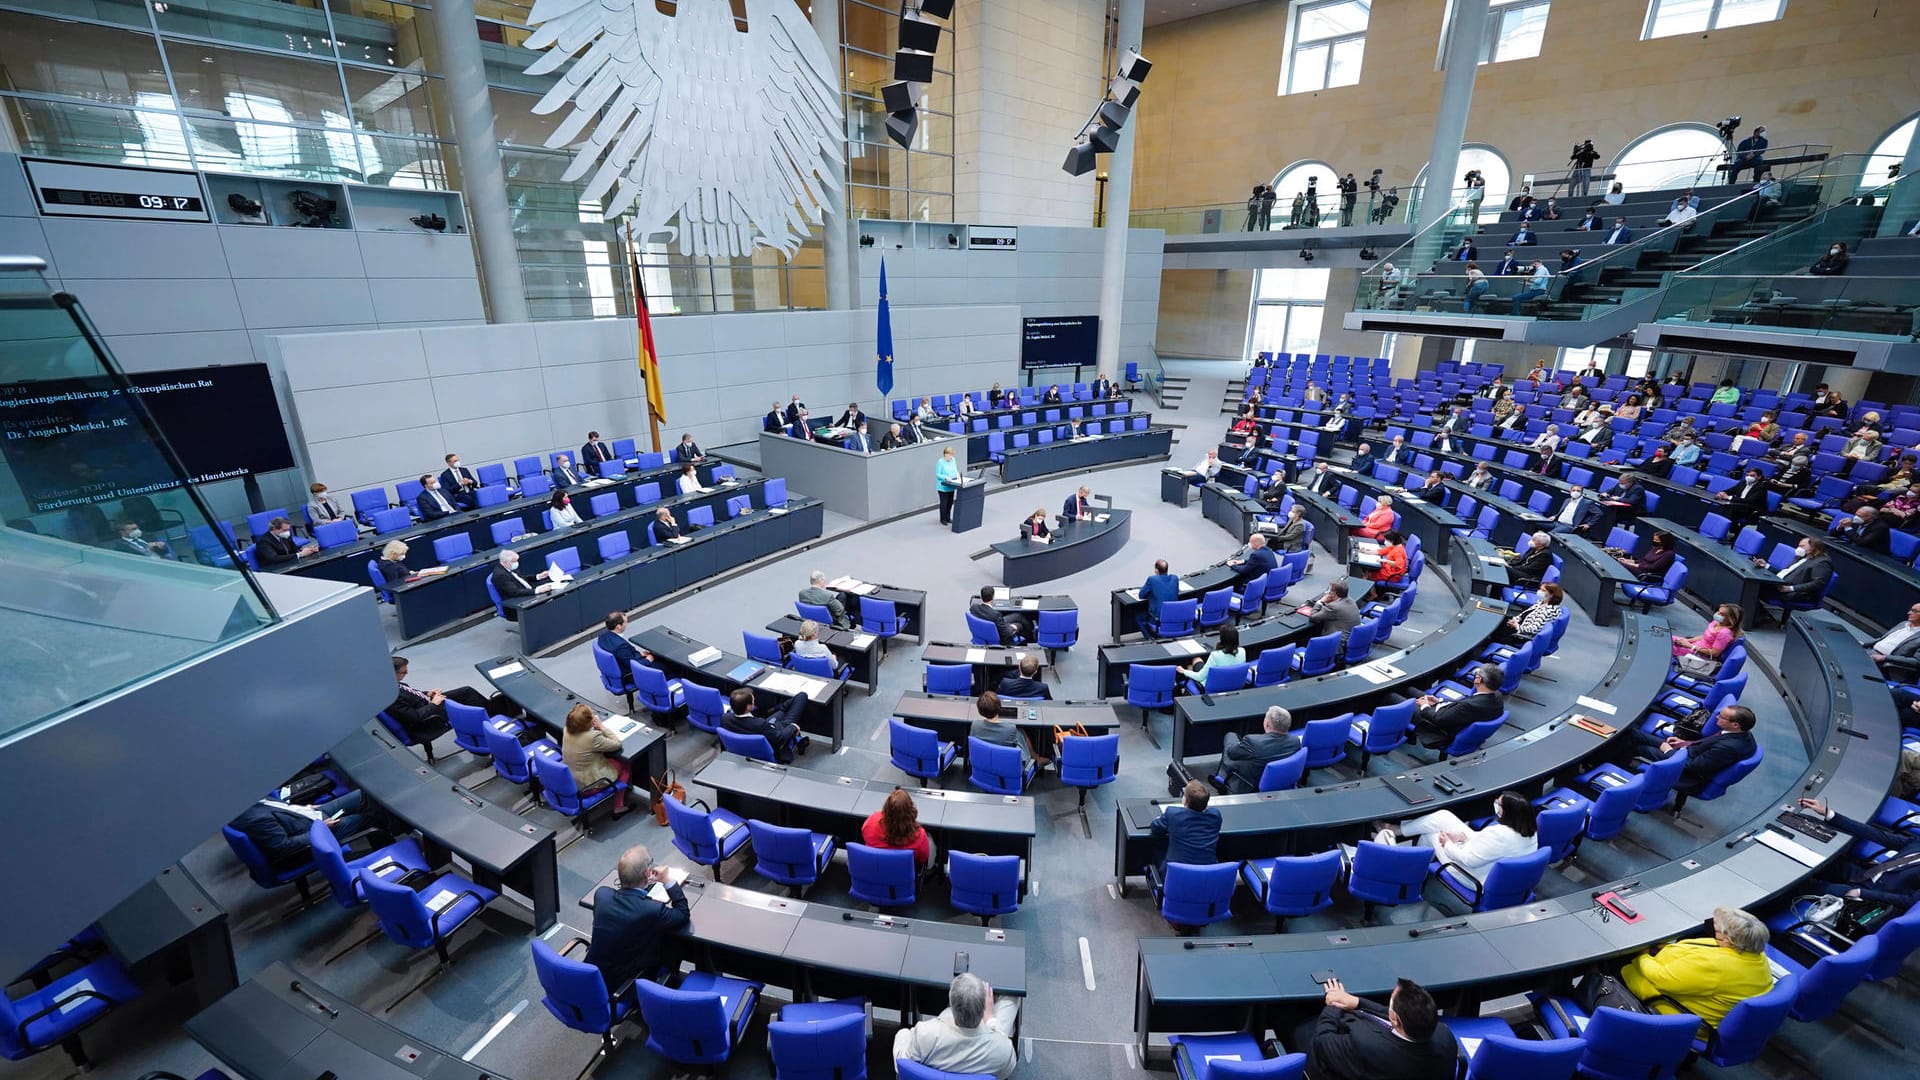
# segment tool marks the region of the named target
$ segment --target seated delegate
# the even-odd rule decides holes
[[[1036,508],[1028,518],[1021,523],[1020,530],[1021,538],[1038,543],[1049,543],[1052,534],[1047,522],[1047,516],[1044,508]]]
[[[917,808],[910,794],[897,786],[884,801],[882,807],[864,820],[861,831],[861,840],[866,846],[886,850],[909,850],[913,852],[916,869],[923,872],[932,865],[934,856],[933,844],[925,830],[918,822]]]
[[[1578,995],[1589,1010],[1597,1006],[1642,1006],[1661,1014],[1687,1013],[1696,1016],[1708,1027],[1717,1026],[1738,1003],[1767,993],[1775,983],[1765,953],[1770,936],[1766,923],[1744,910],[1724,906],[1716,908],[1711,916],[1712,936],[1679,940],[1650,949],[1625,963],[1612,990],[1604,989],[1600,979],[1592,977],[1582,981]],[[1617,996],[1623,989],[1630,999],[1621,1001]]]
[[[1204,656],[1194,658],[1190,665],[1182,669],[1182,673],[1189,682],[1189,689],[1195,693],[1204,690],[1208,673],[1216,668],[1246,663],[1246,656],[1240,646],[1238,630],[1231,623],[1221,626],[1216,647]]]
[[[622,747],[620,741],[605,730],[604,724],[591,706],[581,702],[573,706],[566,715],[561,748],[563,760],[571,773],[578,790],[583,792],[600,784],[624,785],[630,781],[631,770],[628,762],[617,756]],[[626,801],[627,789],[617,785],[613,800],[613,819],[618,820],[629,812]]]
[[[1008,671],[1000,680],[995,690],[1003,698],[1051,700],[1050,688],[1039,678],[1039,662],[1037,657],[1031,654],[1021,655],[1016,671]]]
[[[799,722],[809,700],[805,693],[796,693],[765,717],[756,716],[754,712],[756,701],[754,691],[744,686],[733,690],[729,698],[729,710],[723,714],[721,722],[729,731],[745,735],[759,735],[765,737],[773,750],[776,762],[783,764],[790,763],[796,755],[805,753],[811,740],[800,731]]]
[[[999,1080],[1010,1080],[1019,1058],[1011,1036],[1016,1027],[1019,1000],[1011,998],[996,999],[991,987],[972,972],[955,975],[949,989],[949,1006],[938,1015],[899,1030],[893,1042],[892,1055],[895,1060],[910,1060],[946,1074],[989,1075]]]
[[[1457,867],[1483,881],[1488,870],[1498,860],[1529,854],[1537,849],[1536,826],[1538,811],[1522,793],[1509,791],[1501,793],[1494,805],[1494,819],[1481,829],[1471,828],[1450,810],[1441,810],[1402,822],[1397,828],[1390,826],[1379,831],[1374,838],[1379,843],[1397,844],[1401,837],[1413,838],[1417,842],[1434,850],[1436,861]]]
[[[635,1003],[631,985],[637,978],[651,978],[666,971],[672,941],[690,923],[689,906],[682,890],[685,873],[654,863],[645,845],[628,848],[618,859],[615,885],[602,886],[595,891],[590,942],[585,961],[599,970],[608,992]]]
[[[1287,757],[1300,749],[1300,740],[1291,734],[1291,713],[1279,706],[1269,706],[1264,714],[1261,732],[1244,736],[1236,732],[1226,732],[1222,757],[1213,775],[1223,777],[1225,794],[1237,794],[1257,791],[1260,777],[1267,764]]]
[[[1440,1022],[1438,1005],[1426,990],[1410,980],[1398,979],[1385,1007],[1349,993],[1336,977],[1325,982],[1324,1005],[1319,1017],[1295,1035],[1294,1045],[1304,1047],[1308,1057],[1305,1075],[1313,1080],[1452,1080],[1458,1069],[1458,1044],[1452,1033]]]

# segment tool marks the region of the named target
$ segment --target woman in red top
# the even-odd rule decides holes
[[[917,809],[910,795],[903,789],[897,787],[886,799],[881,809],[868,817],[862,825],[862,842],[870,847],[885,849],[911,849],[914,853],[916,869],[924,870],[932,863],[933,851],[931,840],[917,821]]]
[[[1395,512],[1392,508],[1391,496],[1381,495],[1374,508],[1364,517],[1362,525],[1355,531],[1357,536],[1377,540],[1395,525]]]

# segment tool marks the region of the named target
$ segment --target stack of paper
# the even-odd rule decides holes
[[[445,908],[455,900],[456,894],[448,890],[441,890],[437,894],[427,901],[425,905],[429,911],[437,913]]]
[[[1576,698],[1577,704],[1608,716],[1615,715],[1617,711],[1615,705],[1583,695]]]
[[[1107,514],[1096,514],[1093,518],[1094,523],[1104,523],[1108,521],[1111,516]]]
[[[868,647],[874,639],[873,635],[869,634],[859,634],[850,640],[850,647],[857,649],[864,649]]]
[[[707,646],[689,655],[689,662],[696,666],[705,666],[721,658],[724,654],[718,647]]]
[[[965,662],[972,664],[980,664],[985,662],[986,658],[985,650],[981,648],[969,648],[966,653],[965,658]]]
[[[487,675],[489,679],[497,679],[519,673],[524,670],[523,665],[516,661],[488,670]]]

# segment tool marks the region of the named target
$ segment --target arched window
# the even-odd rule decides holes
[[[1325,161],[1296,161],[1279,172],[1273,179],[1272,187],[1278,199],[1273,205],[1273,219],[1269,227],[1275,229],[1317,227],[1329,229],[1340,223],[1340,190],[1333,185],[1341,178]],[[1294,196],[1306,194],[1308,180],[1313,181],[1313,189],[1317,196],[1318,208],[1310,208],[1303,202],[1299,208],[1299,219],[1295,218]]]
[[[1681,123],[1652,131],[1629,143],[1614,160],[1608,170],[1629,194],[1718,182],[1723,176],[1715,168],[1725,157],[1726,147],[1713,127],[1705,124]]]
[[[1494,221],[1505,207],[1512,185],[1512,173],[1510,165],[1500,152],[1487,144],[1464,144],[1460,152],[1453,181],[1450,186],[1455,199],[1463,197],[1465,185],[1464,178],[1469,171],[1478,169],[1486,183],[1480,217],[1481,221]],[[1412,186],[1412,190],[1419,191],[1428,174],[1430,164],[1422,166]]]
[[[1864,168],[1860,190],[1872,189],[1886,183],[1889,177],[1889,168],[1902,162],[1915,133],[1916,125],[1920,123],[1920,114],[1916,114],[1895,127],[1875,145]]]

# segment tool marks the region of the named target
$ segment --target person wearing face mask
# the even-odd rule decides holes
[[[1493,820],[1478,830],[1471,828],[1451,810],[1443,810],[1401,822],[1397,828],[1383,823],[1374,838],[1377,843],[1397,844],[1405,836],[1433,849],[1436,861],[1456,867],[1478,878],[1484,878],[1486,871],[1498,860],[1530,854],[1537,848],[1536,828],[1537,810],[1523,794],[1509,791],[1501,794],[1496,800]]]
[[[323,483],[315,482],[310,487],[310,496],[307,509],[309,519],[315,526],[335,521],[353,521],[358,531],[371,531],[372,526],[366,523],[357,521],[343,510],[336,500],[329,495],[327,486]]]
[[[1305,486],[1310,492],[1331,497],[1336,494],[1341,483],[1340,474],[1332,473],[1326,461],[1317,462],[1314,473]]]
[[[445,517],[457,512],[455,505],[440,488],[440,480],[430,475],[421,475],[420,482],[422,490],[415,503],[418,516],[424,521],[430,521]]]
[[[474,473],[461,465],[458,454],[445,455],[446,467],[439,477],[439,486],[455,505],[463,509],[473,509],[477,504],[475,493],[479,485]]]
[[[1884,553],[1889,551],[1891,524],[1872,506],[1863,506],[1850,515],[1836,522],[1834,534],[1860,548]]]
[[[271,520],[268,535],[257,540],[254,546],[256,562],[263,571],[272,570],[295,563],[299,558],[311,555],[319,550],[318,545],[311,542],[302,545],[294,539],[290,522],[285,517],[276,517]]]
[[[1575,485],[1556,514],[1548,531],[1554,533],[1571,532],[1586,536],[1600,516],[1601,506],[1599,500],[1588,497],[1584,486]]]
[[[1672,635],[1672,656],[1676,658],[1691,655],[1713,660],[1719,660],[1735,640],[1741,636],[1743,617],[1741,608],[1733,604],[1722,604],[1717,609],[1705,629],[1697,636]]]
[[[1736,486],[1716,493],[1715,500],[1723,504],[1728,517],[1737,524],[1745,523],[1767,512],[1769,489],[1762,474],[1757,470],[1749,468]]]
[[[1763,594],[1777,600],[1804,600],[1817,597],[1823,593],[1827,586],[1833,571],[1824,542],[1813,538],[1802,538],[1795,549],[1795,561],[1777,572],[1779,583],[1763,586]],[[1755,558],[1755,565],[1763,567],[1767,565],[1766,560]]]
[[[1837,242],[1807,270],[1809,274],[1820,276],[1844,275],[1849,259],[1847,248],[1844,242]]]
[[[518,573],[520,558],[517,552],[507,550],[501,552],[496,566],[489,576],[502,601],[506,601],[551,592],[557,588],[557,584],[548,580],[550,571],[540,571],[532,575],[532,581]],[[515,607],[503,604],[504,617],[511,622],[517,622],[519,612]]]
[[[673,459],[676,463],[689,464],[704,460],[704,453],[694,440],[690,433],[683,433],[682,440],[675,449]]]
[[[573,465],[569,455],[562,453],[556,456],[554,467],[551,472],[553,483],[559,487],[568,487],[575,486],[583,482],[583,478],[579,472]]]
[[[169,546],[161,541],[145,541],[143,531],[137,523],[127,520],[122,520],[117,523],[115,540],[105,545],[111,550],[152,558],[172,558]]]
[[[578,526],[582,520],[576,510],[572,509],[569,497],[565,491],[556,490],[551,494],[548,512],[552,529],[557,530]]]
[[[1472,472],[1465,481],[1467,487],[1477,490],[1491,490],[1494,483],[1494,477],[1484,464],[1477,464]]]

